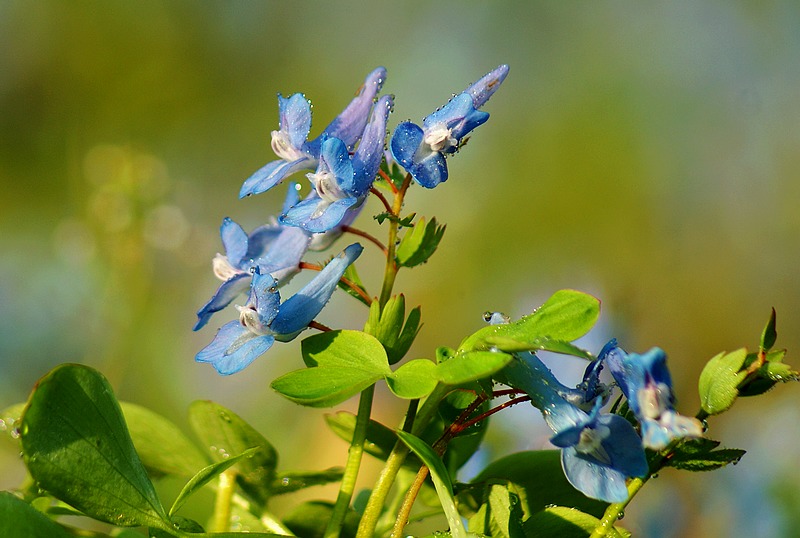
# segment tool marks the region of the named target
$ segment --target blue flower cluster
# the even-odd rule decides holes
[[[226,375],[238,372],[271,347],[275,340],[288,341],[294,338],[312,322],[328,301],[347,268],[361,253],[361,245],[352,243],[304,288],[281,304],[278,288],[300,270],[301,261],[308,250],[323,250],[332,244],[353,221],[360,211],[373,186],[383,159],[399,163],[422,187],[431,188],[447,179],[445,156],[455,153],[467,134],[488,119],[488,114],[478,110],[497,89],[507,75],[508,66],[501,65],[470,86],[444,106],[423,120],[422,127],[406,121],[397,127],[390,141],[391,154],[386,153],[387,121],[395,103],[392,95],[378,96],[386,78],[386,70],[380,66],[370,73],[351,102],[317,137],[309,140],[311,128],[311,103],[299,92],[286,98],[279,94],[279,129],[271,132],[271,146],[278,159],[268,163],[243,182],[239,198],[266,192],[297,172],[304,170],[311,185],[310,193],[301,201],[298,184],[291,182],[281,214],[269,224],[257,228],[248,234],[230,218],[223,219],[221,234],[225,254],[218,254],[213,261],[214,274],[223,282],[212,297],[197,313],[196,331],[206,325],[213,314],[225,308],[249,289],[249,297],[245,306],[237,306],[241,316],[220,328],[212,342],[197,354],[196,361],[211,363],[219,373]]]
[[[503,371],[499,380],[526,393],[534,406],[540,409],[547,424],[555,432],[549,441],[561,450],[562,467],[569,482],[577,489],[589,497],[609,502],[623,502],[628,499],[627,478],[647,476],[648,466],[644,449],[662,450],[674,439],[702,436],[702,425],[698,420],[680,415],[675,411],[671,380],[666,364],[666,355],[657,347],[642,355],[625,353],[613,339],[603,349],[596,359],[587,366],[583,380],[576,388],[568,388],[561,383],[534,353],[522,353]],[[621,415],[601,412],[610,397],[612,388],[600,382],[599,376],[604,366],[608,366],[615,382],[621,389],[639,425],[638,429]],[[495,321],[504,322],[498,317]]]

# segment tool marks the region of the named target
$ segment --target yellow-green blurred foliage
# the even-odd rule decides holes
[[[699,404],[694,384],[705,360],[720,351],[755,345],[772,306],[778,310],[779,345],[789,348],[788,362],[800,365],[800,5],[793,0],[740,2],[592,3],[450,1],[446,2],[73,2],[5,0],[0,9],[0,407],[24,400],[36,379],[59,362],[78,361],[98,367],[110,378],[121,398],[150,406],[185,427],[185,408],[193,399],[216,399],[259,427],[284,453],[283,468],[341,465],[347,448],[326,431],[320,414],[283,401],[267,387],[272,377],[300,366],[298,342],[276,347],[241,374],[225,379],[192,358],[229,314],[219,313],[204,331],[193,333],[194,313],[217,287],[209,263],[219,248],[218,225],[228,215],[252,230],[280,207],[282,191],[237,201],[240,182],[272,157],[268,133],[277,127],[277,93],[303,92],[314,102],[313,136],[348,102],[366,73],[379,64],[389,69],[385,91],[397,95],[391,124],[422,117],[491,68],[508,62],[511,75],[485,108],[493,117],[450,162],[451,180],[432,191],[412,188],[408,208],[448,224],[443,244],[429,264],[400,275],[397,285],[412,305],[422,303],[424,327],[413,353],[430,357],[437,345],[452,345],[481,325],[481,312],[491,308],[519,317],[562,286],[583,289],[603,299],[602,322],[585,344],[595,350],[613,335],[631,352],[659,345],[668,352],[682,412],[692,414]],[[726,418],[712,421],[710,435],[750,452],[738,467],[680,481],[667,471],[634,502],[624,523],[644,536],[786,536],[786,518],[797,513],[799,386],[778,387],[761,402],[741,401]],[[488,456],[543,443],[539,415],[529,410],[530,438],[526,424],[495,422]],[[336,297],[320,322],[359,329],[366,313],[348,297]],[[13,443],[2,440],[3,488],[15,487],[24,475]],[[366,283],[378,292],[380,254],[368,251],[359,263]],[[394,425],[402,416],[380,389],[376,415]],[[369,217],[381,208],[372,200],[358,224],[376,234],[383,233]],[[368,461],[361,481],[367,487],[376,464]]]

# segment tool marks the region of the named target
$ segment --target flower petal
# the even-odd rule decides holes
[[[241,226],[226,216],[223,220],[220,231],[222,241],[229,263],[236,268],[240,268],[240,264],[247,252],[248,248],[248,236]]]
[[[279,124],[280,130],[286,133],[290,142],[294,148],[299,150],[305,142],[310,131],[311,125],[311,106],[308,100],[300,93],[296,93],[287,98],[283,98],[279,93]]]
[[[193,328],[194,332],[200,329],[207,324],[212,315],[228,306],[239,294],[243,293],[248,289],[251,275],[248,273],[240,273],[235,275],[220,285],[212,297],[197,313],[198,320]]]
[[[278,314],[273,321],[271,327],[279,340],[285,341],[290,340],[299,334],[318,315],[330,298],[340,279],[350,264],[357,259],[363,250],[361,244],[355,243],[349,246],[329,263],[313,280],[302,289],[283,303]]]
[[[353,157],[354,183],[348,190],[356,196],[362,196],[368,191],[374,181],[383,156],[386,134],[386,122],[393,105],[393,96],[383,96],[378,101],[373,109],[370,121],[365,129],[360,142]]]
[[[382,67],[378,67],[367,76],[357,95],[338,117],[331,122],[314,142],[322,140],[328,137],[335,137],[341,139],[350,150],[351,150],[362,134],[367,123],[374,100],[377,94],[381,89],[386,77],[386,70]]]
[[[299,203],[288,212],[280,217],[280,222],[289,226],[296,226],[312,233],[323,233],[337,226],[342,220],[348,209],[358,203],[358,199],[351,197],[329,203],[318,197],[315,193]]]
[[[567,479],[571,485],[588,497],[612,503],[627,501],[628,496],[626,484],[627,477],[619,471],[613,468],[601,465],[591,458],[578,452],[574,447],[562,449],[561,456],[562,468]]]
[[[213,341],[196,355],[195,361],[211,363],[218,372],[223,375],[230,375],[243,369],[271,347],[275,339],[269,335],[260,336],[256,335],[243,326],[237,321],[231,321],[219,329]]]
[[[274,320],[279,310],[280,302],[280,295],[277,289],[277,283],[273,277],[269,273],[261,274],[258,267],[256,267],[252,279],[248,305],[255,307],[260,322],[263,327],[268,327]]]
[[[244,182],[240,190],[239,197],[242,198],[267,191],[278,184],[285,178],[291,174],[304,169],[313,169],[317,163],[316,159],[310,155],[290,162],[282,160],[273,161],[267,164],[257,171]]]
[[[390,149],[395,160],[421,185],[426,188],[432,188],[447,180],[448,172],[444,156],[440,153],[431,151],[423,141],[424,133],[421,127],[411,122],[404,122],[397,126],[390,142]]]
[[[509,70],[509,65],[504,64],[499,66],[468,87],[464,92],[468,94],[472,97],[473,103],[476,109],[480,108],[494,93],[505,79]]]

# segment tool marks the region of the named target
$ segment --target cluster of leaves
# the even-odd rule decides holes
[[[200,444],[193,442],[167,419],[134,404],[117,402],[108,383],[99,372],[82,365],[62,365],[40,380],[27,403],[8,408],[2,416],[16,425],[23,456],[33,482],[18,495],[0,494],[0,516],[0,533],[4,536],[70,536],[73,530],[55,520],[61,515],[82,515],[120,527],[147,527],[151,537],[226,536],[231,516],[255,536],[321,536],[332,509],[331,502],[308,502],[280,520],[269,511],[269,500],[275,496],[342,479],[341,469],[297,472],[278,471],[278,452],[261,434],[230,410],[210,401],[196,401],[189,408],[189,422]],[[590,330],[599,315],[599,302],[590,295],[563,289],[530,315],[512,323],[485,327],[464,340],[458,349],[439,348],[436,360],[414,359],[393,370],[390,366],[404,356],[420,325],[418,308],[406,315],[403,296],[394,297],[382,312],[372,309],[366,331],[330,331],[304,339],[301,352],[307,367],[275,379],[272,388],[291,400],[312,407],[333,407],[382,379],[398,398],[415,399],[441,393],[434,419],[412,432],[392,429],[373,420],[368,424],[365,452],[385,461],[400,441],[414,453],[403,463],[410,473],[424,465],[430,470],[427,513],[444,513],[452,536],[467,536],[469,532],[498,537],[547,536],[585,536],[600,525],[609,505],[583,496],[565,480],[557,450],[519,452],[490,463],[469,485],[454,482],[455,473],[479,447],[488,422],[485,418],[493,388],[492,377],[513,359],[512,352],[546,350],[591,359],[591,355],[570,343]],[[798,376],[782,362],[784,352],[773,351],[775,322],[773,313],[756,354],[739,351],[713,357],[699,379],[704,413],[708,416],[728,409],[737,396],[760,394],[777,382]],[[743,450],[720,449],[717,440],[695,439],[679,441],[661,452],[648,452],[652,474],[665,467],[694,471],[710,471],[741,459]],[[196,522],[180,516],[179,511],[191,497],[203,488],[230,488],[226,522]],[[188,481],[167,510],[151,479],[167,476],[188,477]],[[353,439],[357,417],[341,411],[327,417],[328,426],[345,441]],[[484,418],[458,436],[446,436],[455,423],[474,421],[475,417]],[[345,519],[344,535],[354,532],[360,515],[354,511]],[[627,536],[626,530],[612,526],[609,536]],[[625,417],[629,412],[626,405],[617,405],[617,412]],[[434,488],[439,504],[429,502]]]

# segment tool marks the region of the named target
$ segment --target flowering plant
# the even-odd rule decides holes
[[[449,179],[447,161],[463,147],[470,133],[490,118],[482,109],[507,78],[509,67],[501,64],[420,122],[402,121],[387,140],[387,125],[395,97],[380,95],[387,74],[382,67],[370,72],[351,103],[311,141],[311,104],[301,93],[279,98],[279,129],[271,133],[276,158],[243,182],[240,197],[260,194],[275,188],[300,171],[306,171],[309,187],[290,181],[281,215],[249,233],[226,217],[220,229],[224,252],[213,259],[214,274],[223,282],[197,314],[196,331],[231,311],[233,319],[223,324],[195,358],[225,376],[238,374],[280,342],[288,342],[311,330],[300,344],[304,367],[275,378],[270,385],[280,395],[302,406],[330,408],[358,395],[358,414],[338,413],[327,417],[328,426],[350,446],[342,469],[285,471],[278,467],[278,453],[269,440],[232,411],[208,400],[193,403],[188,419],[200,443],[189,440],[167,419],[134,404],[117,402],[106,379],[96,370],[80,365],[61,365],[40,380],[27,402],[4,410],[2,423],[17,436],[31,480],[17,494],[0,494],[2,536],[142,536],[130,527],[146,527],[148,537],[230,536],[239,530],[258,536],[404,536],[408,520],[444,515],[442,536],[628,536],[617,520],[642,487],[664,467],[703,472],[735,463],[745,454],[706,437],[707,418],[728,411],[739,396],[759,396],[779,382],[797,379],[798,373],[783,362],[785,351],[775,349],[776,319],[773,310],[754,352],[741,349],[712,357],[699,377],[701,408],[693,417],[678,413],[665,351],[655,347],[643,353],[627,352],[613,339],[595,354],[574,344],[597,322],[601,305],[595,297],[573,290],[558,290],[535,311],[514,321],[500,312],[486,312],[487,325],[466,336],[457,347],[438,347],[431,358],[406,358],[423,323],[421,306],[407,310],[405,296],[394,291],[397,272],[422,266],[436,251],[446,227],[405,209],[405,194],[416,185],[432,190]],[[520,452],[489,463],[468,483],[459,482],[457,472],[478,449],[492,415],[524,402],[534,406],[552,432],[551,449]],[[363,330],[329,327],[316,320],[338,287],[365,306]],[[397,429],[372,419],[374,387],[383,381],[395,397],[408,401],[406,416]],[[272,498],[324,483],[339,483],[337,499],[302,503],[286,515],[272,512]],[[544,351],[586,360],[584,377],[573,387],[556,377],[540,358]],[[378,293],[354,269],[365,248],[379,249],[386,263]],[[215,491],[215,507],[205,522],[179,515],[193,495],[206,487]],[[373,487],[356,495],[356,481],[364,454],[385,461]],[[163,476],[186,477],[185,485],[167,510],[152,481]],[[385,242],[353,226],[363,211],[372,211],[386,232]],[[64,515],[88,517],[112,525],[104,530],[80,530],[58,518]],[[282,299],[281,287],[304,270],[316,273],[295,294]],[[304,261],[310,251],[332,251],[326,264]],[[343,241],[350,235],[365,243]]]

